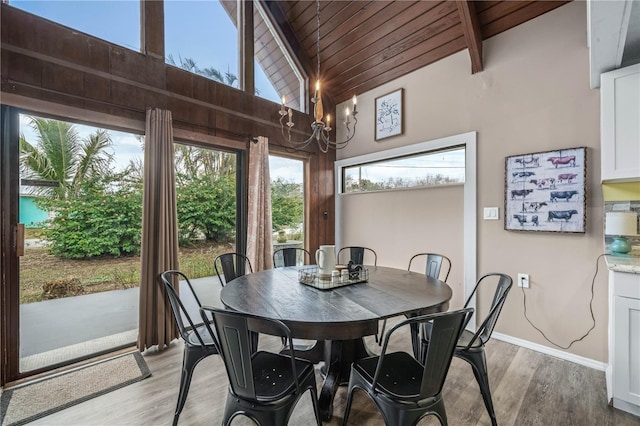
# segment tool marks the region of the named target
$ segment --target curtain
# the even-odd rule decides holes
[[[171,112],[159,109],[147,109],[144,163],[143,212],[141,258],[141,279],[139,293],[139,330],[137,346],[142,351],[155,345],[161,350],[168,346],[172,340],[179,336],[175,322],[159,275],[166,270],[178,269],[178,245],[173,136]]]
[[[269,169],[268,139],[264,137],[259,137],[250,144],[249,150],[248,206],[247,254],[255,272],[273,267],[271,196]]]

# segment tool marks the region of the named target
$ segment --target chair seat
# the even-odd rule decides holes
[[[419,399],[420,390],[424,367],[414,358],[406,352],[396,352],[385,355],[381,371],[378,380],[378,384],[387,393],[406,400]],[[372,382],[376,369],[379,357],[375,356],[362,359],[353,364],[354,369],[370,382]]]
[[[292,390],[295,385],[291,364],[291,357],[269,352],[259,351],[254,354],[252,358],[252,364],[256,397],[261,400],[266,401],[279,399],[286,395],[290,395]],[[295,359],[296,367],[299,378],[303,378],[310,374],[314,374],[313,369],[313,365],[307,361]]]
[[[208,331],[206,327],[203,325],[196,328],[197,332],[200,336],[206,345],[214,345],[214,341]],[[199,341],[197,335],[192,330],[188,336],[188,344],[195,346],[202,346]]]
[[[456,349],[465,348],[474,337],[474,333],[464,329],[456,345]],[[473,343],[470,347],[470,349],[477,348],[482,348],[482,341],[478,337]]]

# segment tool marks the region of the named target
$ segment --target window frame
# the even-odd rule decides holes
[[[349,191],[345,188],[346,182],[346,171],[351,168],[363,167],[370,165],[375,166],[387,162],[392,162],[398,160],[406,159],[428,155],[434,155],[443,152],[453,151],[461,149],[465,150],[465,156],[466,154],[466,149],[465,145],[461,145],[444,148],[434,149],[393,157],[387,158],[380,160],[345,166],[341,167],[342,181],[341,194],[355,194],[376,192],[409,190],[414,189],[429,188],[447,186],[464,185],[466,178],[466,174],[462,181],[441,183],[421,184],[399,187],[365,190]]]

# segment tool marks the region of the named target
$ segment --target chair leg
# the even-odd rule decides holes
[[[173,426],[177,425],[180,414],[185,404],[187,397],[194,368],[198,361],[202,358],[200,354],[197,354],[190,350],[185,346],[183,357],[183,362],[180,383],[180,387],[177,405],[174,415]]]
[[[381,330],[378,338],[378,335],[376,335],[376,341],[380,347],[382,344],[382,342],[384,338],[384,333],[386,328],[387,320],[388,319],[384,319],[383,321]]]
[[[320,418],[318,403],[317,389],[315,387],[309,387],[315,417],[317,422],[317,426],[322,426],[322,421]]]
[[[348,391],[348,395],[343,421],[343,426],[347,426],[348,422],[348,418],[350,413],[351,406],[353,398],[353,393],[356,388],[350,386]]]
[[[471,366],[475,377],[478,383],[484,402],[486,408],[491,420],[492,425],[496,426],[497,422],[492,401],[488,377],[486,362],[486,358],[484,350],[478,350],[480,351],[468,352],[469,351],[461,352],[456,352],[455,355],[467,361]]]

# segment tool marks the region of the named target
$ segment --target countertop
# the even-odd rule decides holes
[[[609,270],[617,272],[625,272],[629,273],[640,274],[640,252],[634,248],[631,253],[631,257],[627,257],[608,255],[605,256],[607,264]]]

